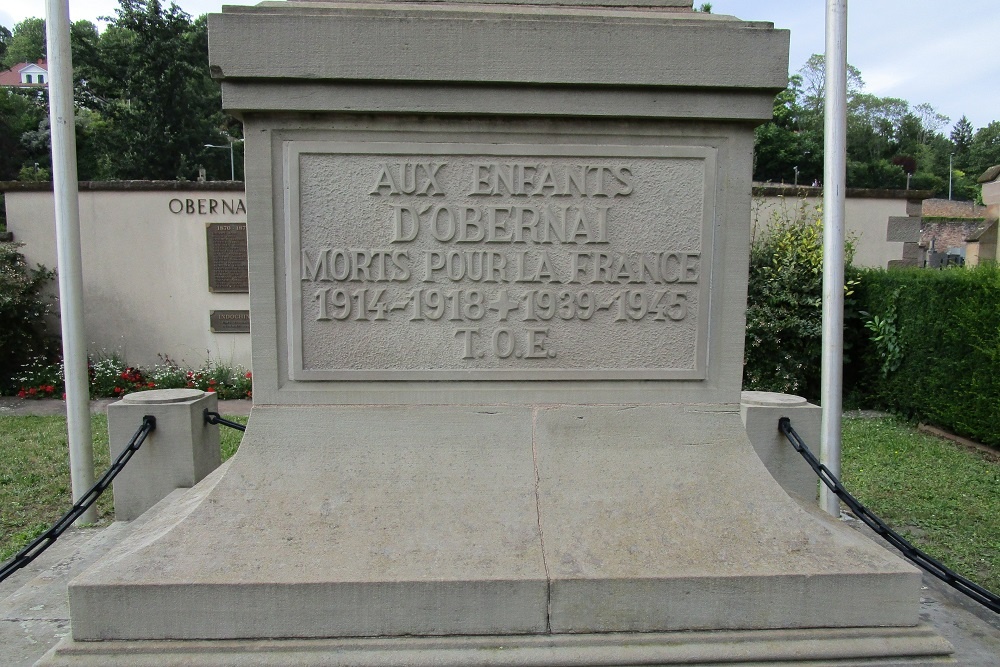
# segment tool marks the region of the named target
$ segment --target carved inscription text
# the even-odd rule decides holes
[[[703,361],[705,272],[705,159],[699,154],[679,158],[582,156],[508,157],[308,154],[297,155],[298,219],[290,221],[297,314],[293,368],[301,377],[335,377],[337,372],[419,372],[421,377],[456,377],[472,371],[475,377],[625,377],[625,371],[649,372],[658,377],[699,377]]]

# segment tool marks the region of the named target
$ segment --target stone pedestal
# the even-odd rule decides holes
[[[771,392],[745,391],[741,395],[740,411],[743,423],[755,452],[769,472],[787,493],[805,502],[816,504],[819,480],[813,470],[778,429],[778,421],[783,417],[790,418],[793,427],[811,449],[818,453],[821,433],[822,409],[798,396]]]
[[[255,403],[243,444],[227,471],[191,493],[70,586],[73,634],[45,664],[137,665],[136,658],[196,665],[619,665],[742,662],[930,664],[949,646],[918,624],[919,573],[909,565],[788,498],[754,453],[739,417],[753,127],[770,116],[773,94],[786,83],[787,35],[769,25],[692,12],[679,0],[557,4],[268,2],[210,17],[212,68],[223,84],[224,104],[245,120]]]
[[[190,389],[168,389],[133,393],[108,406],[108,429],[112,461],[124,450],[146,414],[157,418],[157,429],[147,437],[143,445],[113,482],[116,520],[127,521],[136,518],[176,489],[192,487],[220,465],[221,457],[218,428],[207,424],[203,416],[204,410],[217,411],[216,394]]]

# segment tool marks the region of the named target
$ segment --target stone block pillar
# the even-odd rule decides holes
[[[753,391],[743,391],[741,403],[741,416],[751,444],[768,471],[789,495],[814,504],[817,499],[818,479],[808,464],[778,429],[778,421],[783,417],[788,417],[796,431],[813,451],[818,454],[822,412],[819,406],[809,403],[801,397],[780,393]]]
[[[167,389],[133,393],[108,407],[108,425],[111,459],[115,458],[125,449],[146,414],[157,418],[157,426],[113,483],[116,520],[133,520],[174,490],[193,486],[221,464],[221,456],[218,427],[206,424],[203,416],[204,410],[216,411],[217,399],[215,394],[192,389]]]

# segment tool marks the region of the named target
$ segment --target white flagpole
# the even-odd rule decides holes
[[[844,250],[845,235],[846,161],[847,0],[826,0],[825,93],[824,240],[822,343],[822,434],[820,446],[820,459],[838,478],[841,472],[841,436],[843,367]],[[820,506],[835,517],[840,515],[840,501],[826,486],[821,484]]]
[[[78,501],[94,483],[94,461],[89,406],[89,388],[86,341],[83,320],[82,259],[81,254],[74,107],[68,0],[46,0],[47,53],[49,72],[49,100],[57,247],[57,263],[65,376],[67,421],[73,501]],[[81,523],[94,523],[97,519],[97,510],[92,506],[77,520]]]

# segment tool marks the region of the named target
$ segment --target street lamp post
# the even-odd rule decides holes
[[[800,171],[798,166],[797,165],[793,167],[795,176],[794,177],[794,184],[796,187],[798,183],[799,173]]]
[[[952,200],[952,192],[953,170],[953,159],[954,153],[949,154],[949,198],[948,196],[949,201]]]
[[[231,173],[231,181],[235,181],[235,166],[233,148],[234,143],[244,141],[241,139],[236,140],[230,140],[227,145],[221,145],[205,144],[204,147],[209,148],[221,148],[223,149],[228,148],[230,153]]]

